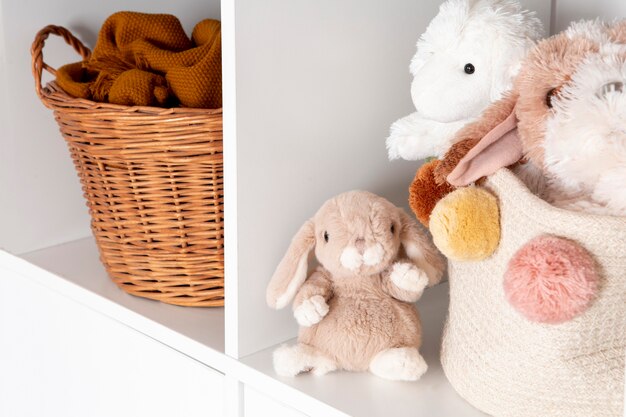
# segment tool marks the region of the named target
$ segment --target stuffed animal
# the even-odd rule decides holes
[[[441,5],[438,13],[417,42],[417,51],[410,64],[410,70],[413,77],[411,95],[416,111],[392,124],[387,146],[390,159],[416,160],[431,157],[442,157],[453,143],[454,134],[467,123],[473,121],[491,102],[500,98],[503,92],[508,90],[523,58],[541,32],[541,23],[533,14],[523,10],[516,0],[448,0]]]
[[[538,195],[557,207],[596,214],[626,216],[626,54],[626,20],[609,25],[597,21],[574,23],[567,31],[539,43],[525,61],[513,89],[505,98],[491,106],[477,122],[466,127],[459,134],[459,142],[453,146],[435,172],[455,186],[464,186],[524,158],[528,161],[517,166],[517,172]],[[504,282],[505,295],[514,307],[528,319],[548,323],[558,323],[569,320],[587,309],[599,290],[599,273],[591,256],[577,243],[551,234],[536,237],[518,250],[509,263]],[[489,257],[499,245],[498,204],[490,193],[479,187],[469,187],[454,191],[439,202],[431,216],[430,227],[435,243],[442,252],[453,260],[474,260]]]
[[[440,6],[439,13],[431,22],[417,43],[417,51],[410,64],[410,70],[413,76],[411,95],[416,111],[392,124],[386,143],[390,159],[416,160],[431,157],[442,157],[454,142],[455,133],[466,124],[474,120],[492,102],[500,98],[502,93],[510,89],[512,81],[518,70],[520,62],[542,32],[541,22],[531,13],[522,9],[516,0],[448,0]],[[410,206],[420,221],[427,226],[429,214],[436,201],[452,189],[445,187],[438,187],[433,180],[432,169],[438,164],[436,159],[421,169],[411,187]]]
[[[421,325],[417,311],[411,303],[420,298],[425,287],[439,283],[445,267],[444,260],[421,231],[415,221],[402,210],[383,198],[368,192],[352,191],[337,196],[327,201],[314,216],[300,228],[275,272],[267,289],[268,306],[279,309],[283,308],[295,297],[293,305],[294,316],[301,326],[297,345],[284,346],[274,351],[274,364],[277,374],[291,376],[310,371],[319,375],[338,369],[357,371],[369,370],[380,377],[395,380],[418,380],[428,367],[418,351],[421,344]],[[307,278],[308,253],[314,250],[320,265]]]
[[[626,41],[626,20],[610,25],[597,21],[585,21],[572,24],[568,30],[539,43],[524,61],[512,91],[485,111],[479,120],[467,126],[458,133],[454,144],[434,171],[437,181],[457,187],[470,184],[502,167],[517,164],[516,171],[537,194],[558,207],[615,215],[625,215],[626,199],[622,185],[626,175],[625,139],[626,117],[624,90],[624,45]],[[429,223],[437,247],[449,258],[457,260],[479,260],[490,256],[497,247],[499,233],[497,204],[485,202],[492,197],[478,188],[473,187],[447,196],[437,204]],[[476,210],[487,206],[489,210]]]

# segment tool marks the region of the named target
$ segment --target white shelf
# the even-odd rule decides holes
[[[448,303],[448,284],[442,284],[427,291],[418,304],[424,328],[424,345],[421,350],[429,366],[429,371],[416,383],[387,381],[366,373],[335,372],[319,378],[308,374],[292,378],[279,377],[273,371],[271,355],[276,346],[262,350],[237,361],[224,355],[224,308],[195,308],[174,306],[129,295],[117,287],[109,278],[100,262],[94,239],[90,237],[28,253],[19,257],[0,251],[0,265],[18,273],[120,322],[215,369],[233,376],[257,390],[309,415],[340,416],[442,416],[471,417],[484,416],[455,393],[443,374],[438,355],[442,329]]]
[[[275,312],[265,305],[265,288],[295,231],[329,196],[351,189],[366,189],[387,197],[398,204],[405,204],[407,187],[419,164],[411,161],[388,162],[383,144],[391,122],[414,110],[409,94],[411,78],[407,68],[417,40],[444,0],[384,2],[373,0],[299,2],[280,0],[185,0],[181,2],[138,0],[132,4],[135,11],[175,13],[189,31],[201,15],[222,19],[223,75],[227,309],[178,307],[125,294],[107,276],[92,238],[80,239],[89,233],[89,220],[74,169],[51,112],[43,106],[33,92],[32,74],[24,70],[34,33],[49,23],[65,25],[93,47],[97,29],[112,12],[125,8],[128,2],[121,0],[88,4],[79,0],[35,1],[26,5],[0,0],[0,55],[0,84],[7,93],[0,100],[0,195],[4,196],[0,210],[0,251],[0,276],[24,278],[65,297],[68,304],[78,303],[224,374],[224,400],[228,417],[244,416],[245,385],[308,416],[340,417],[351,416],[473,417],[483,415],[457,395],[445,378],[438,357],[442,330],[448,304],[447,283],[429,290],[418,304],[424,327],[423,353],[430,369],[417,383],[390,382],[365,373],[336,372],[322,377],[306,375],[281,379],[273,372],[271,356],[280,341],[294,342],[297,327],[290,311]],[[625,0],[520,0],[525,7],[536,11],[548,29],[560,30],[572,20],[600,15],[605,19],[626,16]],[[58,39],[47,43],[45,57],[52,66],[77,60],[75,53]],[[33,315],[35,321],[51,313],[32,299],[12,296],[7,300]],[[18,369],[25,380],[37,382],[25,391],[35,393],[56,388],[40,377],[40,370]],[[23,327],[24,332],[42,333],[47,327]],[[77,339],[84,336],[77,328],[68,328]],[[19,313],[5,321],[19,325]],[[61,390],[68,375],[55,380]],[[0,357],[11,357],[6,349],[0,351]],[[59,344],[71,343],[60,335]]]
[[[99,259],[99,255],[93,238],[89,237],[64,244],[28,253],[19,258],[0,251],[0,260],[7,259],[0,263],[21,274],[72,299],[137,330],[216,369],[224,371],[224,308],[203,308],[181,307],[129,295],[117,287],[108,277]]]
[[[366,416],[396,416],[426,417],[441,416],[468,417],[481,417],[486,415],[471,406],[456,393],[445,377],[439,359],[439,351],[442,331],[448,304],[448,284],[444,283],[428,290],[418,304],[424,328],[424,344],[421,351],[429,366],[428,372],[417,382],[393,382],[381,379],[368,373],[334,372],[319,378],[308,373],[292,378],[278,377],[272,368],[272,352],[278,345],[243,358],[241,362],[251,368],[291,388],[284,393],[290,397],[280,397],[288,405],[305,411],[323,411],[315,408],[315,404],[311,405],[309,410],[305,410],[294,392],[302,393],[319,401],[319,404],[327,405],[336,411],[335,415]],[[265,389],[275,391],[277,387],[273,386]],[[316,415],[327,415],[327,409],[324,414],[316,412]],[[295,343],[294,339],[285,343]],[[254,387],[261,390],[264,386]]]

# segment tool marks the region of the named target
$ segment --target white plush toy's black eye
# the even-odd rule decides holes
[[[390,228],[391,233],[394,234],[395,234],[395,226],[392,222],[392,224]]]
[[[475,68],[473,64],[469,63],[466,63],[464,67],[464,72],[467,74],[472,74],[475,72]]]
[[[329,235],[327,231],[325,231],[323,236],[326,243],[327,242],[329,241]]]

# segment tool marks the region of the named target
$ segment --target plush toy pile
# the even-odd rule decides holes
[[[109,17],[101,28],[96,45],[90,57],[85,61],[62,66],[57,72],[56,83],[71,96],[97,101],[132,106],[148,106],[167,107],[180,106],[194,108],[221,108],[221,45],[220,22],[215,20],[203,20],[194,27],[191,39],[187,36],[179,20],[171,15],[128,12],[118,12]]]
[[[410,68],[414,78],[410,89],[416,111],[394,123],[386,142],[389,159],[417,160],[434,157],[418,169],[409,191],[409,202],[418,220],[430,229],[435,246],[448,258],[451,302],[441,354],[447,376],[461,394],[484,411],[497,416],[616,416],[623,399],[626,340],[626,179],[626,20],[608,24],[597,20],[573,23],[566,31],[539,41],[540,22],[513,0],[447,0],[419,40]],[[297,345],[276,350],[274,357],[276,371],[283,376],[309,371],[320,374],[336,369],[367,370],[389,379],[416,380],[427,368],[418,352],[422,332],[415,311],[407,303],[417,300],[426,286],[438,282],[444,269],[440,258],[410,219],[385,199],[366,193],[352,192],[331,199],[299,231],[268,287],[268,305],[281,309],[295,296],[294,315],[302,327]],[[314,250],[321,266],[307,278],[307,252]]]
[[[567,31],[540,42],[527,57],[511,91],[501,100],[492,105],[477,122],[468,125],[456,135],[456,141],[435,171],[436,180],[451,186],[465,186],[503,167],[517,164],[514,169],[536,194],[558,207],[590,213],[618,216],[626,216],[626,191],[622,185],[626,182],[626,98],[623,93],[626,80],[626,20],[610,25],[594,21],[573,23]],[[468,207],[467,201],[450,203],[451,195],[442,200],[430,225],[441,250],[452,259],[481,259],[492,253],[472,254],[473,241],[493,240],[493,233],[482,227],[483,219],[478,223],[467,221],[466,216],[477,217],[458,204]],[[498,210],[481,211],[481,216],[490,223],[497,222]],[[460,239],[452,222],[470,230],[466,238]],[[480,200],[477,188],[464,192],[476,202]]]
[[[450,381],[465,398],[488,413],[499,416],[549,415],[554,416],[617,416],[623,404],[624,356],[626,349],[626,251],[623,247],[626,235],[626,20],[607,24],[597,20],[573,23],[567,30],[535,44],[521,61],[511,89],[479,116],[453,134],[448,149],[439,161],[427,163],[417,174],[410,191],[411,207],[431,231],[435,245],[450,259],[451,306],[443,342],[442,362]],[[508,166],[523,183],[516,182],[498,169]],[[542,369],[542,376],[524,370],[533,368]],[[538,349],[526,341],[542,339]],[[569,398],[578,398],[574,405]]]
[[[397,121],[392,125],[387,147],[390,159],[402,158],[408,160],[416,160],[430,157],[442,158],[455,141],[455,133],[465,125],[475,120],[488,105],[509,89],[523,59],[542,31],[541,22],[531,13],[522,9],[519,3],[513,0],[449,0],[442,4],[439,11],[417,43],[417,51],[411,62],[410,68],[413,78],[410,93],[417,111]],[[410,190],[410,205],[419,221],[427,227],[431,211],[439,196],[449,193],[453,188],[446,184],[438,184],[434,181],[433,172],[439,162],[436,158],[422,167],[417,173]]]

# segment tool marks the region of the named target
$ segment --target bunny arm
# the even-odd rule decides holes
[[[414,302],[421,298],[423,291],[429,282],[427,274],[408,260],[401,260],[393,264],[390,268],[383,272],[381,279],[382,289],[390,296],[398,300],[406,302]]]
[[[295,296],[293,304],[293,310],[297,309],[303,302],[315,296],[322,296],[326,302],[333,296],[332,283],[325,272],[320,268],[315,270],[303,284]]]
[[[388,154],[390,160],[396,159],[415,160],[424,159],[435,156],[440,157],[444,155],[447,149],[451,146],[455,133],[466,124],[472,121],[472,119],[464,119],[445,123],[427,119],[415,112],[393,123],[390,130],[390,136],[387,138],[386,143]]]
[[[319,268],[313,272],[300,288],[295,297],[293,304],[294,317],[301,326],[309,327],[319,322],[329,312],[328,300],[333,296],[332,284],[325,272]]]

